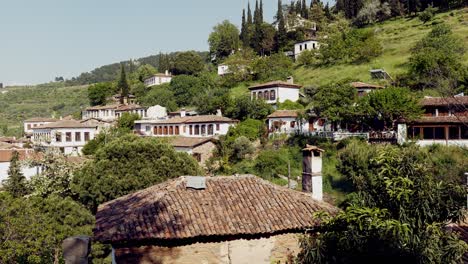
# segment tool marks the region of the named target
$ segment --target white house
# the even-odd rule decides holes
[[[86,108],[82,113],[82,119],[84,120],[88,119],[93,118],[105,121],[114,121],[118,119],[124,112],[139,114],[141,118],[146,118],[146,108],[141,106],[137,104],[111,104],[113,105],[95,106]]]
[[[180,117],[176,117],[163,120],[139,120],[135,121],[135,132],[143,135],[161,137],[175,136],[196,137],[211,137],[219,135],[226,135],[230,127],[238,123],[238,121],[218,115],[186,116],[183,110]]]
[[[166,83],[170,83],[172,79],[172,75],[167,71],[163,74],[159,73],[152,76],[144,80],[144,83],[146,87],[148,87],[160,85]]]
[[[227,65],[222,64],[218,65],[218,75],[220,76],[230,73],[228,65]]]
[[[31,118],[29,119],[28,119],[23,122],[23,126],[24,132],[26,137],[31,137],[31,136],[33,132],[33,128],[58,121],[57,119],[51,118]]]
[[[74,120],[64,120],[33,128],[33,132],[32,141],[34,145],[45,148],[53,147],[58,148],[66,155],[79,155],[84,145],[96,136],[98,129],[96,125],[90,125]]]
[[[315,117],[305,118],[299,118],[298,112],[295,110],[278,110],[271,114],[267,118],[268,126],[268,130],[270,134],[292,134],[297,133],[304,134],[317,132],[321,132],[325,131],[325,120],[320,118]]]
[[[280,81],[275,81],[261,84],[250,87],[249,88],[252,101],[255,98],[259,99],[263,99],[269,104],[275,105],[277,102],[282,103],[288,100],[295,102],[299,100],[299,91],[302,86],[294,84],[291,78],[291,81],[286,82]]]
[[[294,44],[294,56],[296,60],[297,60],[299,56],[303,51],[308,50],[318,50],[320,46],[318,42],[315,40],[308,40]]]

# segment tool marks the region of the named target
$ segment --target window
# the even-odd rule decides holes
[[[195,125],[195,132],[194,133],[195,135],[199,135],[200,134],[199,125]]]
[[[158,127],[154,127],[153,130],[153,134],[156,135],[158,134]]]
[[[307,44],[305,44],[304,47],[305,50],[307,50]]]
[[[56,138],[56,142],[61,142],[62,140],[62,133],[60,132],[56,132],[55,136]]]
[[[206,134],[206,125],[202,125],[201,128],[201,132],[203,135]]]
[[[462,127],[461,125],[461,139],[468,139],[468,127],[463,125]]]
[[[150,126],[146,126],[145,128],[147,133],[148,132],[152,129],[151,128]]]
[[[449,139],[459,139],[460,137],[459,131],[460,133],[459,127],[449,127]]]
[[[84,132],[84,141],[87,142],[90,140],[90,133],[88,132]]]
[[[263,93],[262,92],[258,92],[258,99],[262,99],[263,97]]]
[[[276,100],[276,97],[275,90],[271,90],[270,93],[270,100],[273,100],[271,101]]]
[[[216,130],[219,131],[220,129],[220,124],[216,124]]]
[[[179,132],[179,126],[175,126],[175,134],[178,135],[179,135],[180,130]]]
[[[163,134],[163,130],[162,126],[159,126],[158,129],[158,135],[162,135]]]
[[[314,49],[316,48],[316,44],[314,43],[312,43],[313,50]]]
[[[443,127],[435,127],[434,130],[434,139],[445,139],[445,128]]]
[[[192,135],[193,135],[193,127],[191,124],[189,127],[189,134]]]
[[[299,45],[300,51],[302,51],[302,45]]]
[[[169,134],[172,135],[174,134],[173,127],[174,126],[170,126],[169,129]]]
[[[213,135],[214,133],[213,129],[213,125],[211,124],[209,125],[208,126],[208,133],[209,135]]]
[[[296,123],[296,121],[291,121],[290,123],[290,127],[293,128],[295,127]]]
[[[80,140],[81,142],[81,132],[75,132],[75,141],[79,142]]]
[[[264,98],[265,100],[269,100],[269,91],[265,91],[264,94]]]
[[[164,129],[163,134],[166,135],[168,134],[168,127],[166,126],[164,126]]]

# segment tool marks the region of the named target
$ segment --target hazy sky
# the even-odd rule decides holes
[[[0,0],[0,82],[8,84],[33,84],[51,81],[57,76],[69,78],[103,65],[133,58],[137,58],[164,52],[184,50],[208,50],[207,38],[214,25],[227,19],[239,26],[242,8],[247,5],[247,0]],[[267,21],[272,21],[277,5],[277,0],[264,0],[264,16]]]

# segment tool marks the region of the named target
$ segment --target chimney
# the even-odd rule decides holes
[[[218,116],[222,117],[222,110],[221,109],[217,109],[216,114],[216,116]]]
[[[168,70],[166,70],[165,73],[166,76],[170,75],[169,74]]]
[[[187,116],[186,115],[186,111],[185,108],[182,108],[180,112],[180,116],[183,117]]]
[[[289,76],[287,79],[287,83],[290,84],[294,84],[294,80],[293,76]]]
[[[303,162],[302,185],[302,191],[307,193],[311,193],[312,197],[317,200],[321,201],[323,200],[322,171],[322,153],[325,151],[315,146],[307,145],[303,150]]]

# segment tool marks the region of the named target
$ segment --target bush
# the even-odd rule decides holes
[[[306,50],[302,52],[297,59],[297,64],[302,66],[309,67],[313,66],[318,64],[319,60],[317,56],[316,51],[310,50]]]
[[[419,13],[418,17],[424,24],[428,22],[433,19],[433,16],[434,18],[436,11],[437,13],[438,8],[435,8],[431,5],[429,5],[424,11]]]
[[[293,69],[293,63],[291,59],[282,53],[277,53],[267,57],[260,57],[254,60],[252,64],[252,68],[255,80],[266,81],[279,80],[283,80],[292,75]]]
[[[248,155],[253,154],[255,150],[255,148],[248,138],[244,136],[240,136],[234,140],[233,145],[232,143],[233,153],[234,157],[238,160],[242,160],[243,159]]]

